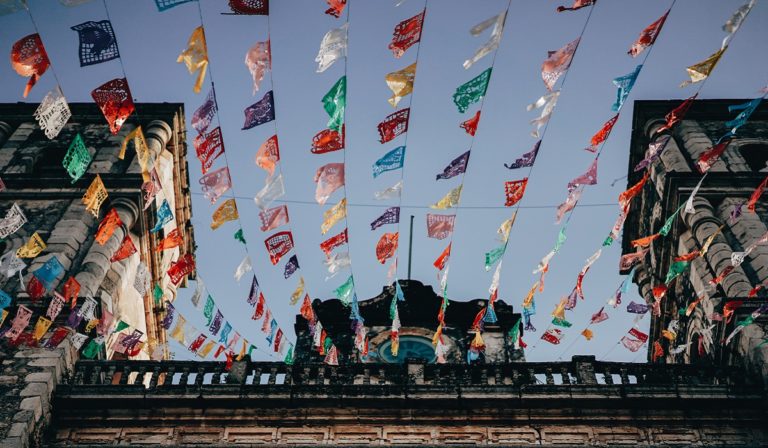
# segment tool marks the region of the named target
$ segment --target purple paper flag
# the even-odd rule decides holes
[[[256,276],[254,276],[247,301],[248,305],[255,306],[257,302],[260,290],[260,287]]]
[[[254,127],[275,120],[275,114],[273,96],[273,92],[269,90],[262,99],[250,106],[244,110],[245,120],[242,130],[250,129]]]
[[[505,163],[504,166],[509,169],[516,169],[526,167],[531,167],[534,163],[542,140],[538,140],[535,144],[532,150],[524,154],[514,162],[509,165]]]
[[[399,223],[400,207],[391,207],[386,209],[384,213],[371,223],[371,230],[374,230],[379,227],[386,224],[394,224]]]
[[[449,179],[465,172],[467,167],[470,154],[469,150],[453,160],[445,167],[444,171],[436,176],[436,180],[445,179]]]
[[[648,306],[643,304],[639,304],[633,301],[631,301],[627,306],[627,310],[629,313],[640,314],[644,314],[648,311],[649,307]]]
[[[287,262],[284,269],[284,278],[287,279],[300,268],[297,256],[293,254]]]

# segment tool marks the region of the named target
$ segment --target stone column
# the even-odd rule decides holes
[[[12,133],[13,129],[8,123],[1,121],[0,122],[0,147],[1,149]]]
[[[123,198],[116,198],[112,203],[125,227],[118,228],[103,247],[94,241],[83,261],[80,271],[76,276],[76,280],[81,284],[81,295],[86,296],[94,296],[102,283],[110,267],[110,259],[119,247],[128,230],[132,228],[136,222],[139,216],[139,208],[133,201]]]
[[[745,249],[766,234],[768,230],[766,226],[761,220],[758,214],[749,212],[745,207],[741,216],[736,222],[730,225],[731,231],[738,242],[741,250]],[[749,264],[756,274],[755,284],[759,284],[768,279],[768,245],[759,245],[743,262]],[[744,203],[744,198],[729,197],[724,200],[718,208],[718,212],[721,219],[725,221],[729,220],[731,213],[735,207]]]
[[[713,207],[707,199],[700,197],[696,197],[693,202],[697,213],[683,215],[683,219],[700,245],[722,225],[722,221],[715,215]],[[714,275],[719,275],[726,267],[731,265],[730,257],[733,249],[721,233],[714,240],[705,256],[711,268],[715,270]],[[745,297],[751,288],[750,283],[741,267],[737,267],[721,283],[727,297]],[[702,278],[702,282],[706,284],[706,281]]]

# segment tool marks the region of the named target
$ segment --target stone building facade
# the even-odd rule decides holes
[[[435,293],[432,287],[415,280],[399,280],[405,301],[398,302],[398,311],[400,322],[398,356],[392,356],[390,334],[392,323],[390,308],[395,292],[394,284],[383,288],[379,295],[359,302],[359,310],[368,332],[368,354],[364,357],[353,344],[354,337],[349,318],[349,307],[344,306],[338,299],[322,300],[316,299],[313,303],[313,308],[328,335],[339,349],[339,363],[402,363],[408,358],[417,358],[429,362],[435,362],[435,351],[432,340],[437,324],[437,316],[443,299]],[[486,308],[487,300],[477,299],[468,301],[449,301],[445,314],[445,323],[442,333],[442,340],[446,347],[446,363],[467,363],[467,352],[474,335],[473,324],[478,312]],[[483,324],[482,338],[486,344],[478,362],[489,363],[501,363],[524,360],[524,350],[515,347],[515,341],[511,340],[510,331],[520,320],[520,313],[513,313],[513,307],[500,300],[495,303],[496,322]],[[306,319],[297,315],[295,326],[297,362],[322,362],[323,358],[313,347],[313,338]]]
[[[760,242],[741,264],[732,264],[732,256],[760,240],[768,230],[768,199],[760,195],[754,212],[747,210],[746,203],[768,174],[768,106],[763,102],[730,142],[719,160],[710,168],[693,201],[695,212],[686,214],[681,210],[668,235],[653,241],[647,254],[636,268],[634,280],[647,303],[654,303],[653,288],[663,283],[675,257],[702,250],[712,237],[711,243],[703,256],[695,258],[686,272],[671,283],[661,302],[661,314],[652,318],[649,343],[660,342],[665,354],[655,362],[722,366],[735,365],[759,372],[768,380],[768,316],[764,315],[742,329],[732,341],[724,343],[735,327],[768,300],[767,290],[752,291],[768,279],[768,245]],[[642,176],[644,171],[634,171],[634,167],[645,157],[650,143],[670,137],[658,161],[651,165],[650,179],[640,195],[634,199],[624,227],[623,250],[625,254],[636,252],[629,242],[656,233],[675,212],[684,205],[701,179],[696,163],[703,153],[713,147],[719,139],[731,129],[725,124],[738,113],[728,113],[728,106],[741,104],[749,100],[701,100],[694,102],[682,121],[670,130],[655,133],[665,123],[664,116],[682,102],[678,101],[637,101],[635,105],[630,152],[628,185],[634,185]],[[671,347],[681,347],[680,353],[671,353]],[[652,348],[648,356],[651,362],[654,358]],[[736,310],[729,319],[729,310]]]
[[[0,218],[16,204],[26,216],[27,223],[0,243],[0,253],[5,254],[0,267],[0,289],[13,298],[3,328],[7,329],[21,305],[33,311],[32,319],[23,334],[25,338],[0,337],[0,354],[3,359],[0,374],[0,446],[26,446],[27,441],[39,440],[41,428],[50,420],[52,395],[60,381],[70,375],[83,349],[73,346],[72,337],[76,332],[93,338],[102,333],[85,323],[66,322],[70,314],[88,300],[95,300],[94,318],[103,320],[106,315],[112,314],[112,329],[119,320],[128,325],[128,331],[140,330],[143,347],[132,359],[167,358],[165,329],[160,325],[165,313],[163,301],[175,299],[176,289],[165,272],[179,257],[194,250],[186,156],[185,118],[182,104],[137,104],[142,128],[162,190],[149,201],[141,187],[144,181],[136,153],[131,146],[122,160],[119,156],[124,138],[139,124],[135,114],[114,136],[96,104],[70,104],[72,116],[56,138],[48,139],[34,119],[36,104],[0,104],[0,176],[5,188],[0,194]],[[44,336],[38,340],[28,340],[39,316],[45,316],[54,292],[63,293],[63,286],[71,276],[81,287],[75,303],[66,303]],[[79,133],[92,157],[84,176],[73,182],[62,163],[69,146]],[[28,265],[20,273],[7,276],[7,260],[36,232],[47,247],[37,256],[23,260]],[[33,299],[27,292],[34,273],[54,256],[63,268],[47,286],[43,298]],[[100,176],[109,194],[96,217],[87,210],[82,197],[96,175]],[[99,223],[113,207],[122,223],[102,246],[94,241]],[[174,219],[156,233],[149,233],[156,221],[156,210],[164,198],[171,205]],[[157,243],[173,229],[178,229],[184,241],[180,247],[156,252]],[[95,356],[99,359],[125,359],[127,355],[113,351],[115,336],[107,331],[105,344]],[[110,262],[127,234],[138,250],[121,261]],[[55,350],[43,347],[56,328],[70,328],[70,334]],[[144,294],[134,285],[138,270],[149,273]],[[152,298],[155,285],[162,291],[162,298]]]

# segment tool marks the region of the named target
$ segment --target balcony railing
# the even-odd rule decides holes
[[[78,361],[70,386],[134,386],[148,389],[189,388],[224,384],[254,387],[288,388],[293,387],[362,386],[419,387],[529,386],[546,385],[732,385],[759,384],[739,369],[686,365],[641,364],[596,361],[592,356],[576,356],[569,362],[514,363],[481,365],[427,364],[414,361],[403,364],[359,364],[336,366],[320,364],[298,364],[290,366],[282,363],[237,361],[228,373],[223,362],[170,361]]]

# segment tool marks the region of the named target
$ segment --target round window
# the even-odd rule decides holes
[[[430,338],[406,335],[399,338],[399,347],[397,356],[393,356],[391,349],[391,340],[388,340],[379,347],[378,352],[379,358],[383,361],[389,363],[402,363],[408,358],[416,358],[430,363],[435,361],[436,357]]]

